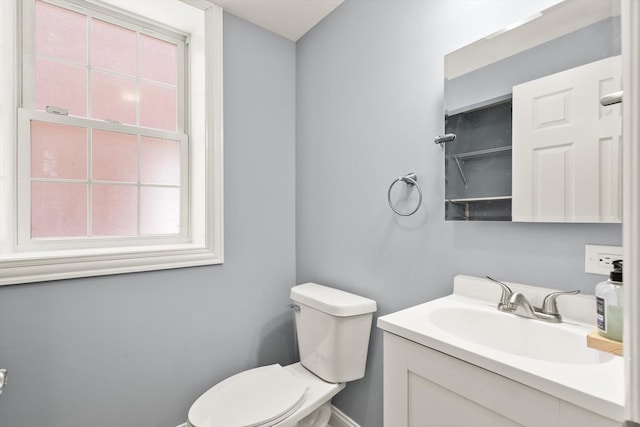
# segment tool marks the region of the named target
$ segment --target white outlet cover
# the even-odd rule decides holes
[[[623,259],[623,248],[619,246],[613,246],[591,245],[587,244],[585,247],[585,272],[587,273],[603,275],[609,275],[612,269],[611,266],[604,265],[600,260],[604,257],[612,257],[615,259]]]

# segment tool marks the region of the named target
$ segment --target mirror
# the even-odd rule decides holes
[[[620,77],[620,0],[565,0],[529,18],[453,52],[445,56],[445,132],[457,135],[455,140],[444,143],[446,180],[445,211],[447,220],[506,220],[534,222],[621,222],[621,103],[604,106],[599,102],[602,97],[621,90]]]

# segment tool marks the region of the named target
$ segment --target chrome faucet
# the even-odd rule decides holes
[[[579,290],[564,292],[553,292],[545,297],[541,308],[533,306],[523,294],[519,292],[513,292],[507,285],[488,276],[486,278],[501,286],[502,290],[501,299],[496,308],[501,311],[514,314],[522,317],[556,323],[562,323],[562,318],[558,310],[556,299],[560,296],[579,294]]]
[[[500,301],[497,306],[498,310],[503,311],[508,311],[508,306],[511,298],[514,292],[509,288],[509,286],[503,283],[488,276],[485,277],[502,287],[502,293]]]

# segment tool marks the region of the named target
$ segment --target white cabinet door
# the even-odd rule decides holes
[[[384,336],[384,427],[515,427],[519,426],[534,427],[559,427],[559,403],[558,399],[496,374],[386,332]]]
[[[604,417],[523,384],[387,332],[384,332],[384,427],[519,427],[619,427],[621,423]]]
[[[513,221],[576,222],[621,222],[621,104],[604,107],[600,105],[599,99],[606,94],[621,90],[621,58],[617,56],[598,61],[519,85],[513,87],[513,190],[512,213]]]

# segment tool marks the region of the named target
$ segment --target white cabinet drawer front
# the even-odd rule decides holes
[[[407,357],[409,401],[409,412],[417,417],[442,412],[444,416],[467,417],[461,413],[468,410],[476,416],[470,419],[474,422],[465,425],[509,426],[518,425],[535,427],[539,426],[552,427],[558,425],[559,403],[558,399],[529,387],[473,365],[439,352],[408,341],[407,346]],[[431,402],[437,388],[455,399],[449,399],[450,404]],[[417,426],[464,426],[450,418],[450,424],[439,422],[415,424]],[[414,390],[424,396],[411,396]],[[411,407],[422,406],[415,409]]]

